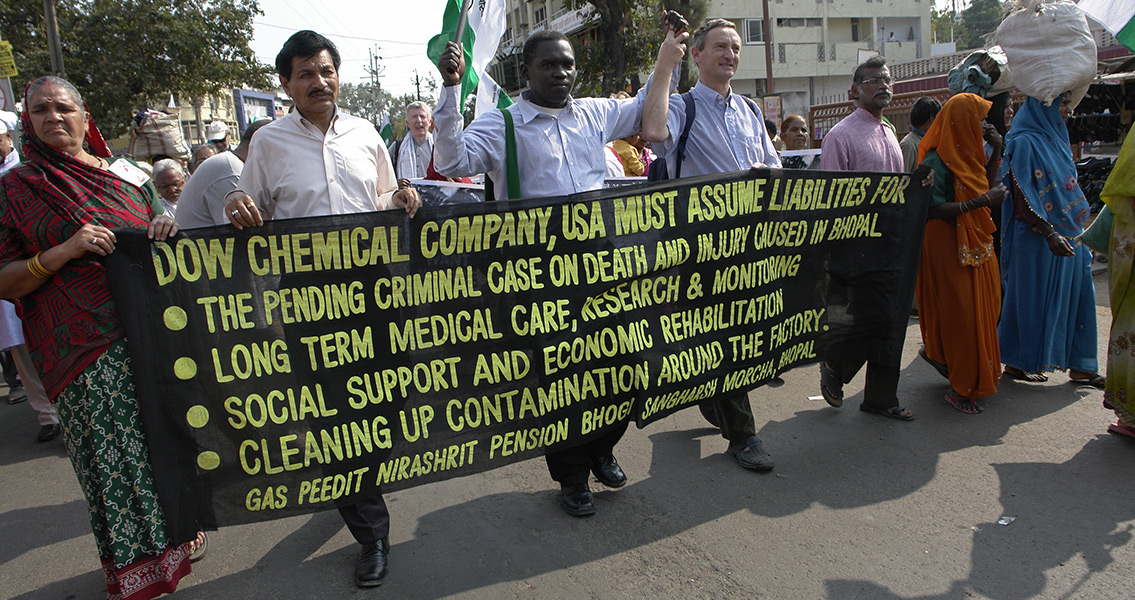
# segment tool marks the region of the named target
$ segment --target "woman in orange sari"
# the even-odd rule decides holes
[[[994,128],[983,121],[993,104],[974,94],[964,93],[953,96],[944,106],[919,146],[919,163],[933,168],[936,174],[924,237],[916,294],[920,309],[920,325],[924,346],[919,354],[949,379],[951,388],[944,399],[958,410],[972,415],[982,411],[975,400],[994,394],[1001,372],[997,327],[1001,303],[1000,274],[993,247],[994,226],[989,207],[1000,204],[1006,196],[1006,188],[1001,184],[991,187],[1000,164],[1002,141]],[[985,140],[993,147],[993,155],[987,158],[983,146]]]

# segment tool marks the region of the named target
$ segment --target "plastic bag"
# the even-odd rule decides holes
[[[994,39],[1004,50],[1013,73],[1014,84],[1018,90],[1049,105],[1062,93],[1070,92],[1069,99],[1073,107],[1081,101],[1096,74],[1097,62],[1096,46],[1083,13],[1074,3],[1066,0],[1043,2],[1039,0],[1026,0],[1003,21],[995,32]]]

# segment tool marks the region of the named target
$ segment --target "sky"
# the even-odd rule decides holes
[[[425,55],[427,40],[440,32],[445,0],[258,0],[264,14],[254,19],[254,35],[251,47],[259,59],[269,65],[274,65],[275,57],[289,36],[302,29],[311,29],[332,39],[341,54],[340,83],[360,83],[369,79],[365,69],[370,51],[376,48],[385,69],[380,76],[383,87],[395,96],[415,92],[412,82],[415,68],[422,77],[430,76],[439,81],[436,68]]]

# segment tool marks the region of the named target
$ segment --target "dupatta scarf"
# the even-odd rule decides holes
[[[1059,110],[1061,97],[1047,107],[1033,97],[1029,97],[1016,114],[1006,140],[1003,169],[1011,173],[1033,212],[1051,224],[1056,231],[1067,237],[1074,237],[1082,233],[1084,220],[1091,214],[1089,204],[1079,186],[1067,129]]]
[[[985,167],[986,161],[981,122],[992,106],[991,102],[971,93],[962,93],[951,97],[944,105],[919,145],[919,164],[930,150],[935,150],[954,177],[954,202],[961,202],[972,199],[989,190]],[[988,207],[980,207],[956,216],[958,260],[962,265],[977,267],[994,255],[993,234],[996,229]]]
[[[27,258],[65,242],[85,224],[92,223],[109,228],[131,227],[145,229],[153,217],[156,192],[149,182],[138,188],[107,171],[93,167],[37,139],[26,106],[22,113],[24,162],[4,175],[0,195],[0,265]],[[93,253],[72,261],[35,291],[19,300],[19,306],[30,351],[49,394],[53,399],[111,344],[123,336],[108,285],[105,268]]]

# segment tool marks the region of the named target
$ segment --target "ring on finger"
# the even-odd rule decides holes
[[[229,213],[234,216],[239,214],[240,211],[238,210],[233,210]]]

